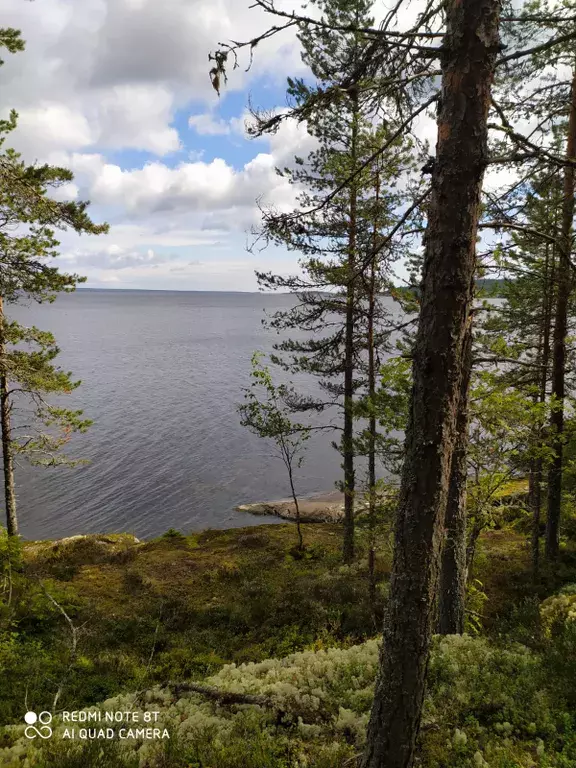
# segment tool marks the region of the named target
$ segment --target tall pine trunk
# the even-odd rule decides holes
[[[353,431],[354,427],[353,401],[354,397],[354,343],[356,290],[357,212],[358,193],[356,179],[350,185],[350,197],[347,264],[348,276],[346,292],[345,339],[344,366],[344,418],[342,444],[344,481],[344,526],[343,559],[345,563],[353,562],[355,549],[354,534],[355,525],[354,516],[355,474],[354,462],[355,456]],[[353,114],[351,144],[351,155],[353,170],[356,166],[358,146],[358,97],[356,93],[352,98],[353,102]]]
[[[575,171],[573,165],[565,165],[564,172],[561,230],[559,242],[559,262],[557,268],[557,292],[553,341],[552,370],[552,396],[557,402],[551,416],[551,436],[555,455],[548,475],[548,503],[545,548],[546,559],[553,560],[558,557],[562,492],[564,408],[566,361],[566,340],[568,333],[568,306],[573,284],[571,261],[572,239],[572,227],[575,208]],[[576,159],[576,69],[573,74],[566,152],[567,159]]]
[[[467,520],[466,497],[467,485],[468,405],[472,363],[472,327],[470,323],[465,340],[463,372],[456,424],[456,437],[452,459],[445,522],[446,537],[442,554],[442,559],[439,594],[438,634],[460,634],[464,633],[466,587],[467,579],[466,531]]]
[[[373,233],[373,246],[374,254],[371,262],[368,283],[368,395],[370,406],[368,422],[368,498],[369,532],[370,536],[369,547],[369,599],[374,612],[376,604],[376,546],[375,548],[377,503],[376,494],[376,447],[377,423],[375,406],[376,384],[376,353],[374,332],[376,308],[376,294],[377,282],[376,278],[377,262],[376,248],[378,236],[378,220],[380,197],[380,168],[376,168],[375,209]]]
[[[18,536],[18,528],[14,474],[10,404],[6,363],[6,344],[4,306],[2,296],[0,299],[0,421],[4,482],[7,532],[9,536]]]
[[[446,8],[447,24],[442,61],[442,99],[438,122],[438,136],[426,235],[420,314],[413,360],[413,384],[396,526],[394,559],[380,665],[363,762],[364,768],[411,768],[420,724],[439,578],[442,537],[463,370],[465,341],[473,300],[477,230],[482,182],[487,156],[487,121],[497,49],[499,48],[499,0],[450,0]]]

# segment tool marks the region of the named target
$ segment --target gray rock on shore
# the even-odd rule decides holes
[[[342,521],[344,516],[344,506],[342,502],[306,499],[299,502],[300,518],[302,522],[317,523],[324,522],[333,523]],[[234,508],[238,511],[263,516],[270,515],[293,521],[296,517],[296,510],[294,502],[288,501],[275,501],[240,505]]]

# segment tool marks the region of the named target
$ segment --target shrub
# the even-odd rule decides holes
[[[161,742],[123,743],[120,747],[106,746],[115,757],[118,768],[131,768],[136,754],[141,768],[310,768],[340,768],[362,748],[379,656],[377,639],[351,647],[299,652],[282,659],[269,659],[263,662],[227,665],[204,682],[210,687],[238,694],[255,694],[265,697],[271,706],[249,706],[242,703],[223,705],[194,693],[177,695],[159,686],[147,691],[139,707],[161,711],[159,727],[169,729],[170,739]],[[555,679],[550,674],[549,659],[519,645],[496,646],[481,637],[453,636],[434,638],[419,755],[423,768],[529,768],[537,757],[541,768],[570,768],[576,759],[576,734],[573,709],[563,708],[554,691]],[[39,766],[73,766],[85,747],[65,747],[58,737],[59,725],[50,748],[23,740],[21,725],[10,729],[8,745],[0,751],[0,765],[22,767],[25,755]],[[122,695],[104,701],[99,710],[135,710],[135,695]],[[86,763],[108,767],[108,753],[102,752],[101,763]],[[63,760],[57,764],[58,744],[62,747]]]

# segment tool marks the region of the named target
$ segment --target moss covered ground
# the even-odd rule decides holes
[[[378,605],[370,605],[365,534],[360,526],[358,559],[352,567],[341,564],[342,531],[340,525],[312,524],[304,526],[306,550],[298,553],[293,524],[279,524],[227,530],[212,530],[185,536],[173,530],[149,542],[137,542],[129,535],[83,536],[55,542],[25,542],[11,576],[11,596],[2,605],[3,634],[0,643],[0,724],[21,722],[23,707],[53,710],[54,695],[59,692],[58,709],[79,709],[134,692],[149,690],[166,691],[171,681],[228,681],[231,667],[286,658],[289,667],[301,665],[295,653],[357,652],[372,654],[371,645],[363,646],[380,632],[391,562],[390,538],[383,535],[377,555]],[[546,739],[559,726],[566,696],[559,681],[576,670],[576,659],[570,667],[571,639],[564,650],[543,636],[540,613],[542,601],[576,579],[576,549],[568,544],[554,569],[544,569],[536,581],[531,577],[529,544],[521,524],[485,532],[480,538],[468,598],[468,629],[473,641],[503,647],[522,645],[531,654],[530,663],[508,657],[507,664],[520,664],[524,682],[512,696],[519,699],[498,714],[498,725],[521,717],[523,686],[532,689],[530,664],[558,690],[558,701],[553,703],[551,691],[545,691]],[[175,758],[149,765],[231,768],[246,764],[250,741],[262,738],[262,758],[256,768],[344,765],[357,750],[370,694],[370,668],[363,671],[361,704],[341,713],[335,700],[330,702],[333,725],[311,746],[297,746],[282,727],[277,734],[264,715],[237,713],[213,726],[220,733],[241,729],[232,756],[212,743],[197,741],[195,761],[180,763]],[[463,703],[457,716],[434,698],[436,718],[423,733],[423,747],[428,755],[422,766],[481,765],[482,743],[500,745],[498,731],[482,737],[485,717],[474,709],[483,706],[469,691],[475,705]],[[477,666],[489,657],[497,672],[504,659],[482,645],[448,650],[470,656],[468,676],[449,685],[480,686]],[[512,751],[505,749],[497,768],[523,768],[545,732],[541,729],[517,749],[523,760],[510,763]],[[88,745],[72,745],[69,757],[57,749],[52,763],[49,749],[44,750],[46,765],[86,765]],[[92,764],[129,766],[128,757],[114,757],[111,745]],[[193,705],[192,720],[222,716],[199,701]],[[562,741],[559,759],[532,765],[565,766]],[[0,746],[14,742],[10,727],[0,739]],[[467,748],[454,729],[467,733]],[[456,675],[449,659],[442,656],[446,668]],[[304,762],[285,756],[298,752]],[[542,672],[544,648],[548,667]],[[263,716],[266,724],[249,720]]]

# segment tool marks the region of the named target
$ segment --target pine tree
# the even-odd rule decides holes
[[[508,27],[508,36],[511,42],[518,40],[522,43],[538,41],[505,82],[506,93],[499,95],[495,107],[501,122],[500,131],[514,151],[514,157],[523,163],[524,179],[547,173],[550,178],[560,171],[563,187],[555,242],[554,289],[551,332],[551,397],[555,402],[550,421],[550,437],[554,458],[548,472],[547,512],[545,552],[548,560],[558,557],[562,492],[564,424],[569,323],[568,311],[574,287],[572,259],[573,249],[573,223],[575,208],[576,108],[576,63],[573,38],[576,34],[573,11],[568,3],[544,0],[530,0],[516,19],[516,28]],[[521,209],[513,202],[519,185],[516,181],[509,194],[511,203],[505,215],[505,226],[518,227],[518,219],[522,220]],[[527,136],[513,128],[513,122],[519,118],[537,118],[536,128]],[[533,505],[537,508],[537,490],[533,484]],[[500,195],[500,209],[505,197]]]
[[[559,212],[562,204],[561,175],[559,169],[546,169],[524,183],[522,193],[522,217],[516,217],[517,231],[513,231],[507,246],[497,246],[496,257],[498,266],[507,276],[502,289],[503,305],[493,308],[482,328],[483,351],[495,362],[502,360],[500,379],[531,397],[533,404],[546,404],[550,401],[551,379],[551,353],[553,310],[556,294],[556,266],[558,259]],[[535,426],[534,450],[528,466],[529,500],[533,518],[532,531],[532,562],[534,575],[538,573],[540,556],[541,517],[545,476],[551,453],[549,431],[544,420]]]
[[[447,5],[446,45],[442,65],[443,74],[442,101],[438,122],[438,138],[428,213],[419,323],[414,351],[412,396],[401,484],[389,605],[384,627],[381,663],[362,768],[406,768],[412,765],[423,700],[426,671],[440,571],[441,537],[447,500],[449,475],[455,440],[458,405],[462,385],[465,345],[472,306],[476,261],[475,248],[481,189],[487,151],[487,119],[498,44],[498,4],[489,0],[481,3],[464,1]]]
[[[407,31],[400,22],[402,4],[394,6],[377,30],[365,30],[366,45],[357,65],[338,83],[315,95],[314,106],[329,110],[341,95],[368,81],[375,101],[390,108],[404,131],[434,102],[438,102],[436,156],[426,168],[432,172],[431,194],[427,209],[423,279],[419,295],[421,308],[413,359],[413,382],[395,536],[395,552],[379,673],[362,768],[412,768],[420,722],[439,578],[443,528],[461,392],[476,267],[476,240],[480,213],[483,174],[488,163],[522,163],[542,160],[547,154],[516,130],[492,99],[495,72],[522,68],[518,65],[575,39],[576,32],[526,39],[505,52],[500,42],[500,3],[495,0],[462,0],[428,6]],[[287,22],[250,41],[221,47],[213,57],[212,77],[225,78],[228,56],[244,46],[253,51],[258,42],[296,23],[321,30],[318,20],[282,10],[262,0],[255,4]],[[502,123],[490,126],[501,130],[514,146],[499,157],[488,155],[488,114],[492,105]],[[289,114],[305,119],[309,110],[296,108],[265,122],[258,131],[275,128]],[[441,63],[442,93],[436,91],[434,61]],[[505,29],[523,28],[524,20],[508,16]],[[441,35],[441,45],[432,44]]]
[[[545,551],[547,559],[557,559],[559,552],[560,523],[562,494],[563,451],[564,439],[564,414],[565,410],[568,321],[568,309],[575,282],[573,272],[572,258],[573,250],[573,224],[576,207],[575,200],[576,189],[575,178],[575,169],[573,165],[565,165],[563,179],[562,212],[558,244],[559,252],[556,274],[557,289],[554,316],[554,326],[552,344],[552,397],[557,400],[557,407],[553,408],[551,418],[551,427],[555,454],[549,473]],[[568,160],[576,160],[576,64],[574,64],[570,96],[565,155]]]
[[[6,318],[6,305],[27,298],[40,302],[53,300],[59,291],[71,292],[82,279],[77,275],[63,273],[49,262],[58,254],[59,241],[55,238],[55,230],[71,228],[79,233],[99,234],[107,231],[107,224],[93,224],[86,211],[88,202],[63,202],[55,200],[50,193],[73,180],[73,175],[68,169],[47,165],[27,165],[15,151],[4,146],[8,135],[17,128],[17,114],[13,110],[8,119],[0,121],[0,423],[2,439],[4,482],[8,533],[15,536],[18,530],[14,478],[14,451],[27,451],[30,456],[51,453],[61,445],[60,438],[46,434],[42,437],[30,436],[22,443],[15,438],[12,418],[15,396],[25,394],[36,403],[36,416],[48,425],[61,427],[65,432],[86,429],[87,422],[81,420],[78,412],[64,410],[46,405],[43,399],[44,393],[68,391],[74,387],[69,375],[51,365],[57,351],[53,338],[34,329],[25,329]],[[0,30],[0,43],[13,52],[23,49],[24,45],[17,30]],[[11,344],[32,343],[34,349],[30,352],[11,350]]]
[[[343,556],[348,563],[354,556],[354,499],[357,489],[355,464],[356,444],[354,426],[356,397],[367,386],[366,375],[374,381],[376,357],[369,375],[364,362],[391,334],[392,320],[382,303],[375,300],[375,293],[383,288],[381,263],[398,258],[398,249],[379,247],[393,224],[393,213],[406,195],[398,190],[400,179],[411,164],[411,142],[399,138],[381,163],[362,165],[393,132],[387,125],[374,126],[368,118],[360,87],[341,95],[330,110],[313,110],[317,92],[340,80],[359,58],[365,45],[353,31],[334,34],[301,29],[300,37],[304,50],[303,58],[318,82],[311,87],[302,80],[289,80],[289,93],[297,105],[307,105],[307,127],[319,145],[307,158],[297,158],[295,168],[279,171],[300,190],[298,211],[285,214],[265,209],[262,235],[268,241],[302,253],[301,275],[287,278],[261,272],[258,276],[261,288],[295,291],[300,301],[293,309],[276,313],[270,320],[270,326],[280,331],[299,329],[312,334],[309,338],[288,339],[278,343],[273,361],[293,371],[308,372],[319,378],[325,398],[300,398],[292,404],[296,410],[324,412],[334,407],[342,408],[341,441],[335,444],[342,456],[345,509]],[[367,14],[371,4],[364,0],[348,3],[326,0],[321,4],[326,24],[359,28],[372,23]]]

